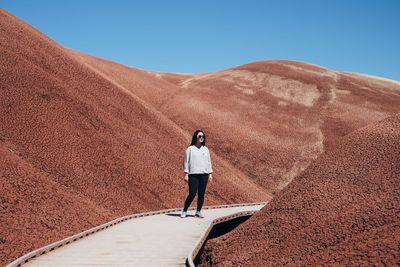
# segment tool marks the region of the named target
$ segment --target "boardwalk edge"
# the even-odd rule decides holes
[[[5,267],[17,267],[21,266],[26,263],[31,259],[44,254],[71,243],[110,227],[127,220],[148,216],[168,213],[181,211],[181,208],[176,208],[172,209],[168,209],[141,213],[124,216],[103,224],[71,236],[59,241],[50,244],[30,252],[20,257],[7,265]],[[220,205],[208,206],[202,208],[204,209],[212,209],[232,207],[246,206],[259,205],[265,205],[267,202],[258,202],[256,203],[248,203],[232,204]],[[206,239],[213,225],[220,223],[216,222],[224,216],[213,221],[211,225],[200,241],[201,243],[200,247],[197,250],[198,244],[194,247],[193,253],[190,254],[190,259],[195,251],[196,255],[201,246]],[[231,215],[225,217],[229,217],[233,215]]]
[[[246,216],[250,216],[256,213],[258,211],[255,210],[251,211],[244,211],[221,217],[218,218],[213,220],[203,234],[201,239],[196,243],[191,251],[188,255],[186,261],[186,266],[191,267],[195,267],[194,260],[198,254],[201,248],[207,239],[213,227],[221,223],[229,221],[237,218]],[[240,206],[247,206],[266,205],[266,202],[261,202],[257,203],[248,203],[241,205],[237,205]]]

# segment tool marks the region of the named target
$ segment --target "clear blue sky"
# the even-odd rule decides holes
[[[190,1],[161,0],[157,1],[138,1],[70,0],[66,1],[22,0],[0,2],[1,7],[32,25],[62,45],[66,47],[142,69],[175,72],[195,73],[216,71],[259,60],[284,59],[303,61],[320,65],[334,70],[357,72],[400,80],[400,0],[318,0],[242,1],[238,0]]]

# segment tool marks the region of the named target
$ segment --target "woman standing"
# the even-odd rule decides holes
[[[204,197],[207,184],[208,181],[212,182],[212,167],[210,154],[208,148],[205,146],[206,142],[206,137],[203,130],[196,130],[192,137],[192,141],[190,145],[186,150],[184,158],[183,168],[185,173],[184,180],[188,182],[189,188],[189,194],[185,200],[184,207],[181,213],[181,218],[185,218],[187,215],[187,211],[197,192],[198,192],[197,207],[195,217],[204,218],[201,212],[202,206],[204,202]]]

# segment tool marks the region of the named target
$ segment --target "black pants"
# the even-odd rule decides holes
[[[184,211],[187,211],[195,196],[196,196],[196,192],[198,191],[197,207],[197,211],[200,211],[203,205],[205,192],[208,180],[209,174],[190,174],[188,183],[189,185],[189,194],[186,199],[185,202],[184,207]]]

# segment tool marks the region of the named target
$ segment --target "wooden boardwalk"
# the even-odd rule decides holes
[[[44,250],[37,256],[28,260],[23,266],[37,267],[42,266],[186,266],[186,262],[192,265],[192,259],[197,253],[214,224],[242,216],[250,215],[262,208],[266,203],[256,203],[239,205],[208,207],[202,210],[206,218],[201,219],[193,217],[194,211],[189,211],[187,218],[181,219],[179,210],[164,211],[159,214],[153,214],[129,219],[85,237],[66,245],[60,246],[51,251],[42,254]],[[8,266],[18,266],[17,260]]]

